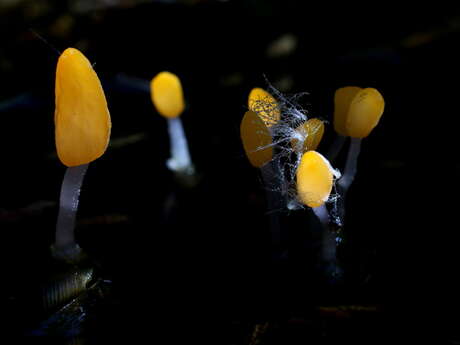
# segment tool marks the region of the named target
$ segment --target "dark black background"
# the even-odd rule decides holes
[[[362,7],[348,4],[319,8],[305,1],[251,1],[166,3],[157,2],[77,12],[66,2],[49,1],[33,5],[26,1],[0,11],[0,43],[1,189],[0,197],[3,286],[9,310],[15,310],[13,333],[20,335],[25,325],[35,322],[18,303],[49,271],[47,264],[57,211],[56,205],[31,214],[23,209],[41,200],[57,202],[65,168],[55,157],[53,126],[54,96],[54,72],[59,52],[70,46],[80,48],[94,65],[106,93],[113,124],[112,140],[143,132],[144,139],[133,144],[108,149],[105,155],[91,164],[82,189],[77,236],[80,243],[101,266],[104,276],[112,280],[117,302],[104,316],[96,335],[157,336],[164,333],[191,338],[193,333],[206,334],[217,343],[227,343],[228,324],[235,320],[283,319],[308,313],[309,307],[326,304],[375,304],[383,307],[384,313],[371,321],[341,331],[348,340],[376,343],[400,337],[409,342],[430,337],[442,341],[455,338],[458,304],[456,278],[458,270],[457,180],[459,173],[457,133],[460,25],[460,13],[454,9],[434,4],[405,9],[378,2]],[[309,211],[283,213],[283,224],[293,240],[291,261],[282,265],[271,263],[264,192],[259,172],[248,164],[239,137],[239,124],[245,111],[248,92],[255,86],[266,87],[265,77],[276,86],[283,77],[292,81],[287,93],[308,92],[302,103],[313,115],[331,120],[334,90],[347,85],[378,88],[386,100],[385,112],[378,127],[364,140],[356,179],[348,199],[343,260],[348,273],[345,285],[337,291],[324,290],[309,269],[309,254],[302,251]],[[203,179],[194,191],[179,188],[165,165],[169,150],[165,120],[155,112],[148,94],[119,82],[120,74],[148,80],[162,70],[172,71],[181,77],[188,108],[182,116],[193,160]],[[270,43],[287,32],[297,37],[297,48],[289,57],[269,58],[265,52]],[[174,191],[177,199],[171,218],[164,218],[165,202]],[[95,217],[120,214],[125,221],[115,223],[94,222]],[[325,152],[334,135],[330,123],[319,151]],[[63,16],[71,16],[71,27],[65,31],[58,23]],[[31,29],[48,42],[44,43]]]

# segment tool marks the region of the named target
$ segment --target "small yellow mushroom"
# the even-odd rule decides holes
[[[150,85],[151,87],[151,98],[158,112],[166,118],[175,118],[181,115],[185,108],[185,105],[182,87],[180,80],[175,74],[165,71],[156,75],[152,80]]]
[[[240,134],[245,152],[251,164],[255,167],[259,168],[271,161],[273,156],[272,139],[271,135],[264,121],[260,118],[258,114],[253,111],[247,111],[242,120],[240,127]]]
[[[350,105],[346,122],[346,130],[349,136],[356,138],[366,138],[378,123],[383,113],[385,104],[382,96],[375,88],[366,88],[359,91],[354,97]]]
[[[313,118],[308,120],[296,128],[296,132],[303,138],[304,138],[302,150],[298,147],[300,141],[296,138],[293,138],[291,142],[292,147],[295,151],[299,150],[301,153],[312,150],[316,150],[323,136],[324,132],[324,122],[316,118]]]
[[[71,167],[86,164],[98,158],[105,152],[110,138],[111,126],[111,120],[105,96],[100,82],[88,59],[79,51],[73,48],[68,48],[60,55],[57,65],[55,91],[55,139],[58,157],[64,165]]]
[[[296,173],[297,181],[297,189],[298,197],[303,204],[313,208],[323,205],[328,199],[332,189],[333,182],[333,178],[336,173],[329,163],[329,161],[316,151],[307,151],[302,157]]]
[[[349,136],[355,138],[363,138],[368,136],[372,130],[378,123],[383,113],[384,107],[384,100],[381,94],[375,88],[362,88],[350,86],[341,88],[336,91],[334,101],[334,127],[337,133],[343,136]]]
[[[253,88],[250,93],[248,99],[248,108],[258,114],[268,128],[276,124],[280,119],[280,113],[278,104],[274,97],[264,90],[260,88]]]
[[[334,128],[337,133],[343,136],[348,136],[346,125],[350,105],[354,97],[362,90],[360,87],[348,86],[336,90],[334,98]]]
[[[171,155],[166,164],[171,171],[174,171],[180,182],[188,186],[196,185],[196,177],[194,167],[192,163],[187,140],[180,115],[184,112],[185,105],[182,87],[179,77],[169,72],[161,72],[152,79],[150,84],[151,96],[152,101],[157,110],[167,121],[170,144],[170,149]]]

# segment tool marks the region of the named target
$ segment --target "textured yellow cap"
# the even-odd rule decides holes
[[[265,123],[268,128],[269,128],[275,124],[280,120],[280,113],[277,102],[274,97],[267,92],[261,88],[253,88],[250,93],[248,99],[248,108],[253,111],[256,112]]]

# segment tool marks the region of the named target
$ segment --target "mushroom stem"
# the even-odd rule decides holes
[[[269,227],[271,235],[272,255],[273,259],[277,260],[283,256],[283,248],[279,212],[282,208],[283,201],[277,191],[279,187],[279,182],[273,166],[273,162],[271,161],[260,168],[264,187],[265,187],[269,220]]]
[[[170,138],[170,149],[171,157],[167,161],[167,165],[169,169],[177,173],[188,175],[194,175],[194,167],[191,160],[186,137],[184,131],[182,122],[179,116],[175,118],[167,118],[169,136]]]
[[[362,138],[351,138],[350,146],[348,152],[345,168],[342,177],[338,182],[339,186],[343,189],[347,191],[353,181],[357,171],[357,163],[361,148],[361,144]]]
[[[55,244],[52,248],[54,256],[69,261],[77,261],[80,254],[80,249],[77,243],[76,245],[74,233],[76,216],[79,202],[79,197],[82,183],[89,164],[84,164],[78,166],[68,167],[65,173],[61,189],[59,210],[56,228]]]
[[[331,229],[330,224],[330,218],[329,213],[324,203],[322,206],[311,208],[318,219],[321,225],[321,262],[322,268],[326,274],[326,276],[332,278],[333,283],[341,277],[342,271],[338,264],[337,255],[337,245],[338,241],[337,234]]]
[[[351,140],[347,156],[344,172],[342,176],[338,181],[338,190],[340,197],[338,200],[338,216],[343,224],[345,213],[345,205],[346,195],[355,177],[357,170],[357,163],[361,148],[362,138],[351,138]]]
[[[347,137],[338,134],[335,138],[326,156],[330,162],[334,161],[342,149]]]

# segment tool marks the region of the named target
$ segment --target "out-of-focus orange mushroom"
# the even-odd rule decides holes
[[[157,74],[151,81],[150,86],[151,98],[154,105],[159,114],[163,116],[167,120],[170,143],[170,157],[166,163],[167,167],[175,174],[179,183],[187,187],[194,187],[198,182],[194,166],[192,162],[185,133],[182,122],[181,116],[185,108],[185,104],[182,86],[181,82],[178,76],[170,72],[164,71]]]
[[[165,71],[156,75],[151,82],[151,98],[158,112],[166,118],[175,118],[181,115],[185,109],[185,105],[182,86],[179,78],[175,74]]]

